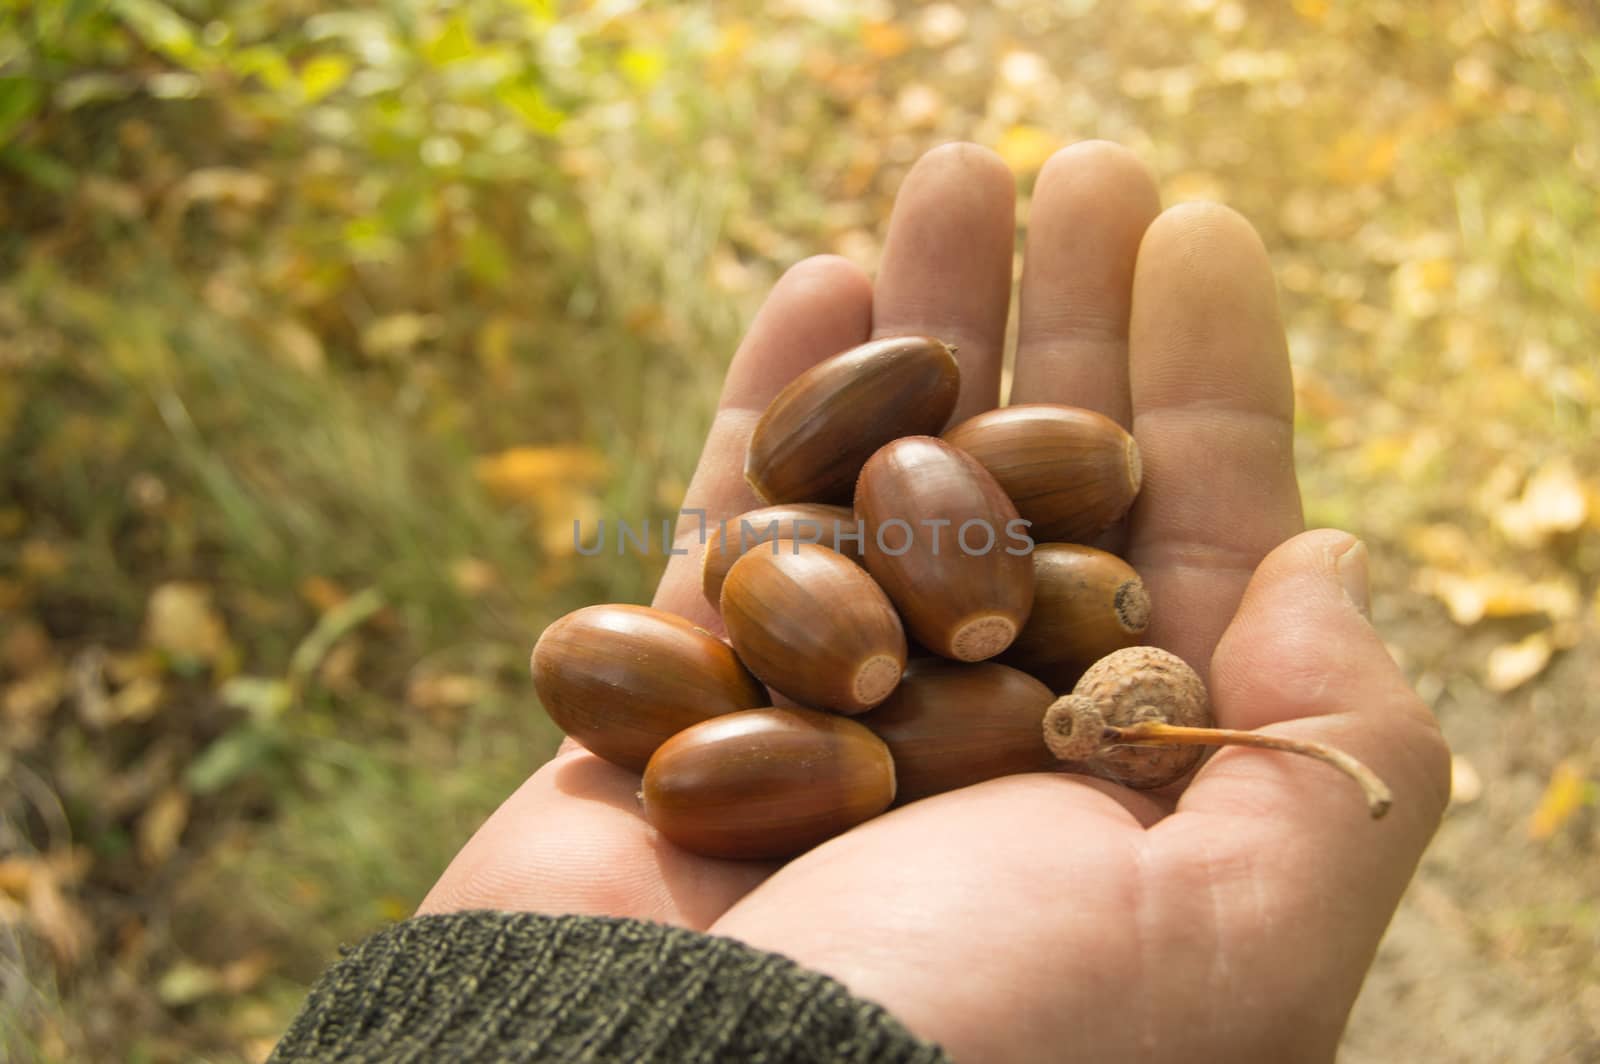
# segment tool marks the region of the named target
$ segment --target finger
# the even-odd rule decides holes
[[[1414,694],[1367,618],[1367,552],[1364,543],[1341,531],[1325,529],[1300,534],[1274,551],[1261,565],[1214,656],[1211,669],[1214,709],[1219,726],[1251,730],[1277,725],[1272,730],[1329,743],[1366,761],[1396,792],[1395,814],[1403,821],[1430,829],[1448,795],[1448,762],[1434,717]],[[1310,791],[1291,802],[1288,794],[1260,797],[1282,804],[1282,812],[1315,824],[1314,816],[1345,818],[1360,797],[1354,786],[1296,758],[1291,764],[1275,752],[1237,759],[1245,764],[1219,774],[1213,771],[1236,761],[1236,751],[1215,759],[1203,774],[1209,789],[1199,790],[1200,779],[1186,792],[1183,807],[1201,798],[1219,801],[1229,792],[1210,777],[1240,775],[1278,787]],[[1328,786],[1301,787],[1307,768]],[[1307,807],[1321,802],[1321,813]]]
[[[873,335],[928,334],[956,347],[962,375],[961,393],[952,423],[996,406],[1010,299],[1014,237],[1014,181],[1007,167],[993,152],[972,144],[956,143],[931,150],[916,163],[897,194],[876,284]]]
[[[1197,203],[1168,209],[1150,225],[1139,250],[1130,320],[1130,383],[1135,433],[1143,460],[1143,487],[1130,521],[1129,560],[1140,572],[1152,598],[1151,642],[1175,651],[1202,673],[1257,564],[1272,548],[1304,528],[1293,460],[1293,395],[1285,341],[1277,310],[1275,287],[1265,249],[1247,221],[1226,207]]]
[[[621,916],[704,929],[773,870],[772,863],[715,860],[696,856],[667,843],[641,818],[636,795],[640,778],[583,751],[563,752],[537,772],[492,815],[464,847],[423,902],[419,914],[480,909]]]
[[[1210,884],[1208,898],[1234,901],[1218,905],[1220,943],[1239,970],[1257,970],[1271,960],[1249,956],[1251,948],[1277,954],[1277,969],[1327,984],[1310,989],[1307,996],[1345,1004],[1353,1000],[1379,938],[1444,810],[1449,794],[1449,753],[1431,713],[1413,692],[1365,617],[1365,546],[1346,533],[1320,530],[1300,535],[1272,552],[1261,565],[1213,659],[1211,692],[1219,724],[1330,744],[1357,757],[1375,771],[1393,792],[1393,805],[1384,820],[1369,820],[1358,788],[1333,769],[1302,757],[1271,751],[1225,747],[1206,763],[1179,802],[1178,813],[1152,829],[1164,853]],[[1323,956],[1320,965],[1282,964],[1281,957]],[[1177,881],[1186,878],[1181,866],[1166,869]],[[1343,1014],[1330,1017],[1335,1038]],[[1260,884],[1276,884],[1274,891],[1263,895]]]
[[[1128,150],[1106,141],[1086,141],[1058,151],[1043,167],[1033,194],[1020,295],[1019,336],[1011,403],[1060,403],[1093,409],[1127,426],[1131,423],[1128,374],[1128,331],[1134,273],[1141,238],[1159,212],[1159,193],[1149,169]]]
[[[771,399],[792,379],[816,363],[869,339],[873,289],[862,270],[837,256],[817,256],[794,265],[781,278],[758,313],[730,365],[716,415],[684,503],[684,510],[705,510],[706,527],[764,504],[743,479],[744,460],[751,432]],[[683,616],[715,633],[723,631],[716,609],[702,596],[700,579],[704,529],[696,517],[684,517],[678,524],[674,548],[688,552],[671,558],[655,595],[654,606]]]

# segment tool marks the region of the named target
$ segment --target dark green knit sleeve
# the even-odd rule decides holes
[[[323,975],[271,1058],[271,1064],[310,1061],[436,1062],[461,1061],[793,1062],[931,1064],[949,1060],[936,1046],[918,1040],[881,1007],[856,997],[835,980],[733,940],[627,919],[511,913],[473,912],[415,918],[381,931],[353,949]]]

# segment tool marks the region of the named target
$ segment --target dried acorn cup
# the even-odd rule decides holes
[[[1373,819],[1382,817],[1393,802],[1388,788],[1364,764],[1342,751],[1324,745],[1260,733],[1215,728],[1205,687],[1196,673],[1177,656],[1154,647],[1134,647],[1117,651],[1092,665],[1071,693],[1052,703],[1044,719],[1044,735],[1052,754],[1075,767],[1136,789],[1154,789],[1179,781],[1197,765],[1205,746],[1240,745],[1299,754],[1324,761],[1347,775],[1361,787]]]
[[[923,646],[946,658],[976,662],[998,654],[1010,644],[1027,619],[1033,598],[1033,566],[1026,549],[1032,546],[1014,506],[991,475],[973,459],[934,437],[916,436],[895,440],[878,450],[864,466],[856,486],[855,510],[864,530],[864,565],[895,604],[910,634]]]
[[[720,597],[721,613],[735,651],[750,670],[773,689],[804,705],[851,714],[863,712],[885,699],[899,681],[906,662],[907,645],[901,623],[886,595],[864,569],[831,549],[790,540],[776,540],[745,553],[730,569]]]
[[[951,349],[932,337],[908,336],[874,340],[823,361],[790,382],[769,405],[752,432],[744,475],[756,494],[769,503],[798,502],[848,503],[861,467],[880,446],[901,436],[939,433],[953,412],[959,391],[960,372]]]
[[[531,667],[536,690],[549,716],[565,733],[598,756],[638,773],[661,743],[691,725],[714,716],[769,704],[768,694],[725,643],[675,614],[636,605],[591,605],[563,616],[546,629],[533,649]]]

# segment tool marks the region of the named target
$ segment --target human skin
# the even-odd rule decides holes
[[[1126,527],[1124,554],[1141,574],[1154,602],[1149,640],[1182,656],[1208,679],[1218,724],[1331,743],[1366,761],[1395,792],[1388,817],[1369,821],[1359,792],[1325,766],[1277,753],[1230,748],[1209,759],[1181,793],[1147,794],[1069,773],[1013,776],[913,803],[875,819],[783,865],[703,859],[668,844],[639,815],[636,777],[569,744],[510,797],[463,849],[421,906],[424,914],[478,908],[615,915],[671,923],[733,937],[833,975],[963,1061],[1329,1061],[1379,940],[1449,798],[1448,752],[1430,712],[1412,692],[1367,619],[1366,546],[1340,530],[1305,532],[1294,470],[1290,368],[1266,251],[1248,222],[1226,207],[1195,202],[1161,210],[1153,176],[1119,146],[1088,141],[1060,151],[1041,172],[1030,211],[1011,402],[1059,402],[1096,409],[1132,429],[1144,458],[1144,488]],[[793,266],[776,285],[734,357],[686,507],[704,508],[713,520],[759,506],[741,476],[747,436],[770,397],[807,366],[874,336],[923,332],[957,345],[964,379],[957,420],[996,406],[1008,313],[1015,222],[1013,177],[990,151],[958,143],[929,152],[908,175],[898,196],[876,281],[842,259],[821,256]],[[699,589],[697,552],[671,560],[653,604],[722,631]]]

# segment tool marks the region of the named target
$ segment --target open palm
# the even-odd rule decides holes
[[[1125,555],[1142,575],[1154,602],[1151,642],[1177,652],[1208,677],[1220,724],[1330,741],[1369,762],[1396,792],[1395,812],[1378,824],[1365,818],[1360,794],[1324,767],[1270,753],[1231,749],[1211,759],[1177,800],[1068,774],[1014,776],[913,803],[867,823],[783,866],[698,858],[663,840],[639,816],[637,777],[570,746],[537,773],[479,830],[423,904],[423,912],[489,908],[634,916],[729,935],[835,976],[962,1060],[1301,1060],[1330,1058],[1379,938],[1441,814],[1448,790],[1447,756],[1437,730],[1364,619],[1365,548],[1340,531],[1304,532],[1293,463],[1291,378],[1267,257],[1251,226],[1226,208],[1192,203],[1162,212],[1150,173],[1119,147],[1088,142],[1060,152],[1042,171],[1033,200],[1021,294],[1012,402],[1063,402],[1100,411],[1133,430],[1144,458],[1144,489],[1128,523]],[[1010,299],[1015,224],[1012,177],[995,156],[971,145],[947,145],[922,159],[900,190],[876,283],[836,257],[802,261],[777,284],[735,357],[687,503],[718,519],[761,505],[742,479],[744,447],[759,413],[784,384],[813,363],[877,335],[932,334],[958,347],[963,377],[957,421],[997,405]],[[654,603],[720,632],[691,555],[670,564]]]

